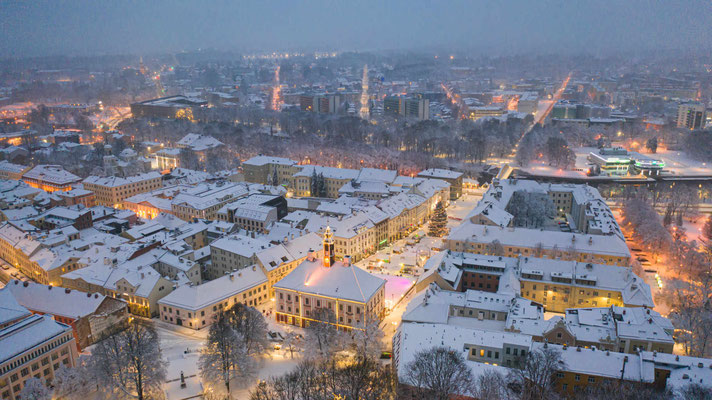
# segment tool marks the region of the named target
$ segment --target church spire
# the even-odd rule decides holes
[[[328,268],[332,266],[335,261],[334,248],[334,244],[333,233],[328,225],[324,233],[323,244],[323,248],[324,266]]]

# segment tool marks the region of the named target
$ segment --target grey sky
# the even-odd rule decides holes
[[[424,0],[338,1],[303,0],[223,1],[36,0],[26,1],[0,0],[0,57],[20,57],[54,54],[100,54],[169,52],[202,48],[243,51],[310,49],[365,50],[388,49],[411,49],[441,47],[500,53],[539,52],[581,52],[597,54],[608,52],[658,48],[709,51],[712,47],[712,0],[682,0],[656,1],[628,0],[591,0],[587,1],[549,0],[428,1]]]

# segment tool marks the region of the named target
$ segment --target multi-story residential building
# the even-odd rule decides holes
[[[557,312],[564,312],[567,308],[582,307],[637,306],[654,307],[651,291],[649,286],[628,267],[623,268],[597,264],[570,261],[552,260],[525,257],[520,259],[519,268],[520,289],[522,296],[542,303],[548,311]]]
[[[463,174],[460,172],[450,170],[438,169],[427,169],[418,173],[418,177],[442,180],[450,184],[450,200],[455,200],[461,197],[463,184]]]
[[[184,277],[194,284],[198,284],[202,283],[202,265],[199,263],[184,257],[173,254],[169,251],[165,251],[162,255],[158,256],[157,261],[153,266],[161,275],[172,280],[179,280]]]
[[[124,178],[118,177],[108,177],[90,176],[83,181],[84,189],[94,192],[98,204],[110,207],[120,208],[124,199],[139,194],[156,190],[162,187],[162,181],[161,174],[157,172],[151,172]]]
[[[55,378],[55,374],[62,364],[67,367],[75,367],[78,356],[76,343],[70,326],[53,320],[50,315],[32,315],[0,329],[0,398],[11,400],[20,399],[19,395],[28,379],[32,378],[43,379],[50,382]]]
[[[422,98],[399,96],[386,96],[383,101],[384,109],[384,114],[393,115],[397,115],[420,120],[426,120],[430,119],[430,102],[428,99]]]
[[[508,257],[480,255],[449,251],[437,254],[430,258],[425,266],[426,272],[420,276],[416,286],[420,291],[433,282],[447,290],[479,290],[493,292],[505,290],[519,294],[525,298],[541,303],[547,311],[564,313],[568,308],[621,306],[632,307],[654,307],[650,287],[628,267],[528,257]]]
[[[301,110],[304,111],[318,113],[333,114],[337,112],[341,104],[340,96],[331,94],[325,94],[323,95],[301,95],[299,101]]]
[[[23,174],[29,171],[31,167],[12,163],[8,161],[0,161],[0,179],[11,180],[18,180],[22,179]]]
[[[334,318],[327,321],[340,329],[346,330],[359,329],[370,323],[382,320],[385,307],[385,280],[370,274],[350,263],[349,256],[339,262],[335,261],[334,240],[328,227],[324,234],[323,245],[323,257],[318,257],[317,252],[311,252],[304,261],[284,278],[274,285],[275,297],[275,315],[277,322],[301,326],[308,326],[310,322],[315,321],[316,313],[321,309],[327,310]]]
[[[87,208],[91,208],[96,206],[96,197],[94,192],[88,190],[76,188],[69,191],[63,192],[58,192],[57,196],[64,200],[64,206],[71,206],[80,204]]]
[[[290,187],[298,197],[316,197],[339,198],[339,189],[347,183],[358,178],[360,171],[353,169],[326,167],[311,165],[305,165],[300,171],[293,174]],[[317,179],[316,185],[320,193],[312,193],[315,178]]]
[[[180,149],[185,149],[194,153],[200,162],[205,163],[212,150],[225,146],[223,143],[211,136],[193,133],[189,133],[176,143],[176,147]]]
[[[252,158],[242,163],[245,181],[264,184],[280,185],[284,183],[289,183],[293,174],[299,171],[300,167],[297,165],[297,161],[285,158],[260,155]],[[275,175],[277,180],[275,183]]]
[[[597,263],[610,265],[627,266],[630,261],[630,251],[622,238],[617,235],[596,235],[513,227],[500,227],[474,224],[466,221],[459,226],[453,229],[446,240],[446,247],[452,251],[461,251],[479,254],[513,257],[521,256],[555,259],[574,260],[585,263]]]
[[[134,117],[171,118],[188,118],[192,119],[193,112],[203,107],[206,107],[208,103],[206,100],[179,95],[153,99],[131,104],[131,111]]]
[[[78,237],[78,232],[72,227],[54,233],[43,242],[25,233],[9,223],[5,223],[0,228],[0,258],[19,269],[25,275],[40,283],[58,285],[61,281],[60,276],[64,273],[81,267],[79,260],[79,252],[65,246],[50,247],[45,243],[50,243],[54,240],[58,240],[60,244]],[[71,238],[66,235],[71,234]]]
[[[673,353],[674,342],[673,335],[674,327],[669,320],[650,308],[638,307],[623,307],[612,306],[596,308],[581,308],[567,309],[564,317],[556,316],[546,320],[521,319],[514,317],[508,320],[508,330],[532,335],[536,341],[546,342],[575,347],[594,348],[625,353],[636,354],[640,351],[654,351],[662,353]]]
[[[51,315],[55,321],[63,323],[71,327],[79,351],[101,339],[105,334],[127,322],[128,316],[128,308],[126,302],[99,294],[90,294],[57,287],[43,285],[30,282],[21,282],[16,280],[11,282],[2,290],[11,292],[18,303],[33,313]]]
[[[251,231],[266,232],[268,226],[287,215],[287,201],[281,196],[257,194],[253,194],[223,206],[217,213],[217,220],[234,223],[240,228]]]
[[[199,285],[183,285],[157,302],[160,309],[160,319],[166,322],[195,329],[199,329],[209,325],[213,322],[216,314],[233,306],[238,303],[253,307],[257,307],[269,300],[269,290],[266,276],[258,266],[254,265],[252,267],[244,268]]]
[[[211,264],[207,267],[206,272],[207,276],[211,279],[215,279],[231,272],[257,264],[257,258],[256,254],[273,246],[269,241],[263,238],[257,238],[240,235],[230,235],[214,241],[210,243],[211,259]]]
[[[32,187],[41,189],[47,192],[64,191],[69,191],[77,184],[81,182],[81,178],[65,170],[61,166],[55,165],[37,165],[22,175],[22,180]]]
[[[157,256],[166,251],[157,249],[135,256],[136,248],[130,247],[125,251],[121,249],[106,251],[98,251],[94,254],[85,255],[90,259],[84,261],[88,266],[62,275],[61,280],[61,286],[70,289],[91,293],[97,293],[123,300],[128,303],[129,313],[149,318],[159,315],[158,300],[167,295],[175,288],[174,282],[165,278],[152,267],[157,261]],[[121,262],[117,259],[126,260]]]
[[[249,190],[246,185],[223,182],[205,183],[179,191],[171,201],[171,206],[172,214],[186,221],[190,221],[196,218],[201,219],[216,220],[218,211],[225,205],[249,194]]]
[[[705,128],[706,119],[706,108],[704,103],[700,102],[689,102],[685,103],[681,103],[678,107],[677,124],[677,128],[684,128],[692,130]]]

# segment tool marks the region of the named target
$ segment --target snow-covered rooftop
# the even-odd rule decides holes
[[[285,289],[359,302],[366,303],[385,285],[386,281],[367,272],[352,264],[345,265],[341,262],[337,262],[331,267],[325,267],[321,259],[312,260],[306,259],[285,277],[274,285],[275,289]]]
[[[171,306],[189,310],[196,311],[212,305],[240,293],[258,286],[267,282],[267,278],[259,267],[251,266],[213,280],[197,285],[192,286],[186,285],[181,286],[157,302],[158,304]]]

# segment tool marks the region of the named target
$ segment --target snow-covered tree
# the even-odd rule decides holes
[[[429,225],[429,230],[428,235],[434,237],[441,237],[445,235],[447,228],[447,212],[442,202],[443,201],[438,201],[432,215]]]
[[[351,346],[356,354],[369,357],[376,358],[380,355],[383,348],[384,333],[380,326],[379,321],[371,321],[362,325],[362,329],[354,329],[351,333]]]
[[[125,330],[112,333],[96,344],[89,359],[89,367],[96,375],[97,382],[109,391],[111,396],[118,398],[154,399],[162,397],[163,393],[162,385],[165,381],[166,373],[166,363],[163,359],[158,336],[152,324],[140,321],[131,323]]]
[[[80,359],[80,365],[73,368],[67,367],[62,364],[59,369],[55,371],[55,377],[53,381],[54,391],[55,398],[65,400],[78,400],[86,398],[95,383],[91,380],[92,376],[91,371],[87,369]]]
[[[328,359],[335,353],[343,348],[344,342],[344,334],[337,329],[336,325],[336,318],[333,311],[324,308],[320,308],[313,311],[312,318],[306,330],[305,345],[305,353],[307,357],[315,359]]]
[[[453,397],[474,395],[474,379],[470,368],[466,365],[465,360],[461,353],[446,347],[433,347],[416,353],[414,359],[406,365],[406,371],[403,379],[407,385],[411,387],[417,397],[422,399],[447,400]]]
[[[294,352],[298,350],[298,344],[300,336],[296,332],[292,330],[286,330],[284,337],[284,341],[282,343],[282,350],[285,355],[288,353],[290,356],[290,358],[294,358]]]
[[[708,217],[703,226],[702,231],[702,236],[705,241],[709,243],[712,243],[712,216],[711,216],[709,217]]]
[[[251,393],[250,400],[321,400],[342,399],[375,400],[395,400],[396,379],[390,368],[382,366],[375,359],[358,356],[349,362],[338,362],[332,359],[319,362],[312,360],[306,360],[302,362],[293,370],[282,376],[273,378],[266,382],[259,383]]]
[[[238,333],[241,340],[242,347],[246,350],[248,355],[255,357],[263,353],[264,349],[269,345],[268,338],[268,327],[263,315],[258,310],[253,307],[247,306],[241,303],[237,303],[225,312],[229,323],[233,330]]]
[[[515,226],[524,227],[539,228],[546,222],[555,216],[555,207],[551,199],[547,193],[531,192],[520,190],[514,192],[506,207],[506,211],[513,215],[513,222]]]
[[[28,379],[20,392],[20,398],[24,400],[49,400],[53,397],[51,391],[47,387],[43,379],[33,378]]]
[[[712,341],[712,307],[708,299],[712,297],[712,286],[709,276],[697,282],[682,283],[676,287],[671,286],[665,289],[662,298],[667,303],[671,310],[668,316],[677,330],[677,342],[681,344],[685,354],[690,356],[701,357],[709,356],[712,352],[710,345]]]
[[[199,364],[202,377],[209,386],[211,391],[220,395],[224,394],[229,398],[231,391],[230,382],[236,381],[242,384],[253,376],[256,369],[256,365],[253,358],[249,354],[245,342],[245,338],[234,328],[228,311],[222,311],[217,314],[216,319],[209,329],[206,345],[202,348]]]

